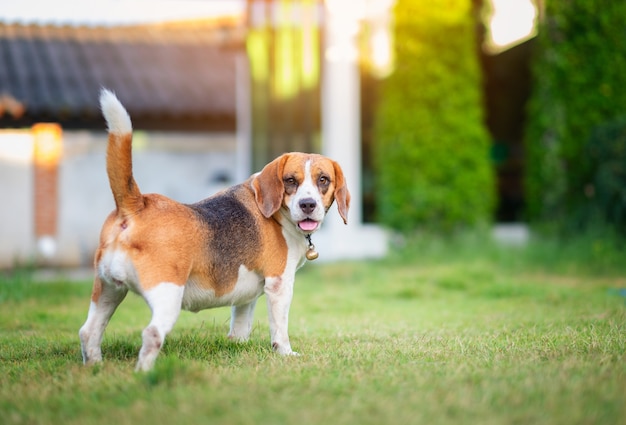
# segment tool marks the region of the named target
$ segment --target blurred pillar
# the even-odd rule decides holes
[[[39,253],[45,258],[51,258],[56,253],[57,247],[56,241],[58,217],[58,175],[59,163],[62,152],[62,130],[60,125],[52,123],[40,123],[31,127],[34,139],[34,217],[35,235]]]
[[[350,218],[352,222],[358,224],[362,223],[361,196],[360,97],[360,80],[358,62],[358,51],[356,40],[359,30],[358,17],[356,4],[343,0],[326,0],[325,42],[322,90],[322,127],[323,153],[341,164],[352,195]]]
[[[363,17],[365,1],[325,0],[325,32],[323,57],[322,100],[322,153],[337,161],[343,169],[351,196],[351,203],[347,226],[342,222],[335,208],[331,209],[321,230],[313,236],[322,260],[359,259],[370,257],[379,257],[385,254],[387,249],[387,237],[385,232],[377,226],[363,223],[362,204],[361,135],[361,122],[359,52],[357,44],[357,37],[359,33],[359,20]]]

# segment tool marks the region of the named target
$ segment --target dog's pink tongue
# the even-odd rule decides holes
[[[299,221],[299,226],[302,230],[306,231],[310,231],[315,230],[317,226],[317,222],[316,222],[312,220],[304,220],[300,222]]]

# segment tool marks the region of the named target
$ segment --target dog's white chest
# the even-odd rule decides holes
[[[204,287],[201,282],[192,277],[187,283],[185,287],[182,303],[182,308],[186,310],[196,312],[205,309],[224,306],[241,305],[246,304],[258,298],[263,292],[263,286],[264,278],[253,271],[248,270],[245,266],[241,265],[239,269],[237,281],[233,289],[229,292],[217,297],[215,290]]]

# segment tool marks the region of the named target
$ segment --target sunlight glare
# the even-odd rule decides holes
[[[495,49],[501,50],[525,40],[535,35],[536,31],[537,10],[532,0],[491,0],[492,14],[489,20],[489,24],[491,37],[491,43]]]
[[[0,130],[0,162],[6,161],[11,163],[28,164],[32,162],[34,147],[34,138],[31,132],[27,130]]]

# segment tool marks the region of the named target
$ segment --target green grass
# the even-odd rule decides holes
[[[241,345],[227,341],[229,309],[206,310],[197,314],[183,313],[165,345],[154,370],[144,374],[133,373],[143,328],[149,320],[149,311],[140,298],[129,295],[108,326],[103,345],[104,363],[90,368],[82,367],[77,332],[87,314],[90,282],[36,282],[27,270],[0,277],[0,422],[4,424],[190,424],[205,423],[250,424],[460,424],[626,424],[626,300],[619,291],[626,286],[626,259],[625,253],[612,245],[601,255],[593,252],[602,241],[575,241],[564,248],[552,243],[536,243],[526,248],[502,248],[468,237],[448,241],[432,240],[410,244],[384,260],[335,264],[309,264],[298,274],[290,324],[292,346],[302,356],[282,358],[271,351],[264,298],[259,304],[251,340]]]

